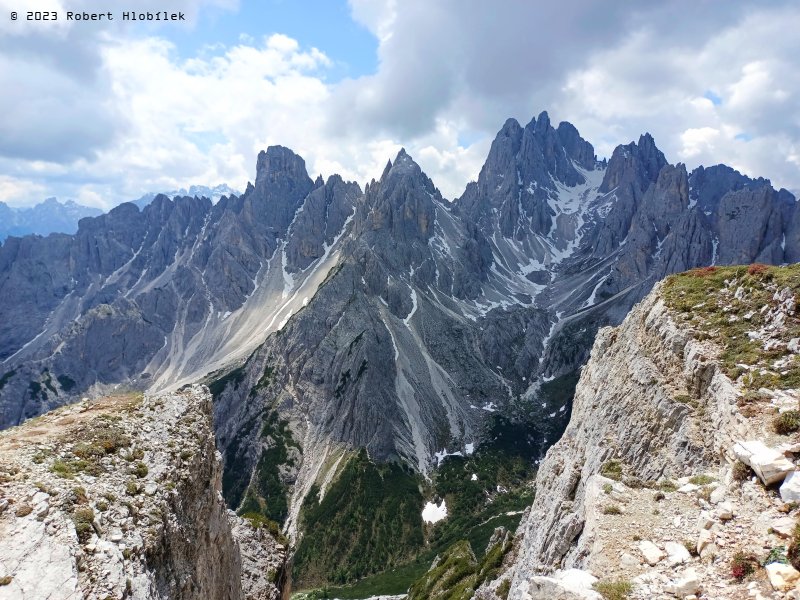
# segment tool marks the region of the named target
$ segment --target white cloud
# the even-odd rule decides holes
[[[0,97],[0,108],[7,117],[0,124],[0,170],[30,184],[17,200],[28,202],[32,190],[110,205],[148,191],[222,182],[241,188],[254,176],[255,155],[270,143],[286,145],[305,157],[310,175],[339,173],[362,184],[380,174],[385,164],[404,145],[448,198],[459,196],[468,180],[476,178],[495,132],[510,115],[524,122],[545,108],[554,120],[571,120],[602,156],[649,130],[670,160],[685,160],[689,166],[725,162],[749,174],[770,177],[776,184],[800,189],[800,78],[795,57],[800,55],[800,13],[793,4],[776,0],[754,6],[746,2],[700,3],[683,0],[651,6],[578,0],[574,3],[511,1],[502,5],[457,0],[349,1],[353,16],[379,38],[377,73],[332,84],[326,78],[334,65],[324,50],[302,46],[291,37],[279,33],[260,40],[241,35],[236,46],[209,45],[189,61],[179,57],[163,27],[137,31],[95,28],[90,36],[72,26],[49,38],[34,30],[0,42],[0,81],[20,82],[16,89]],[[186,10],[193,20],[206,7],[231,11],[238,4],[231,0],[145,0],[136,10]],[[45,0],[76,8],[98,5],[94,0]],[[459,142],[466,131],[471,143]]]
[[[699,155],[703,152],[713,152],[715,149],[715,142],[720,138],[720,130],[710,127],[703,127],[699,128],[690,128],[685,130],[681,135],[681,139],[683,146],[679,153],[681,157],[685,159],[694,157]]]
[[[0,201],[5,202],[10,200],[14,201],[20,198],[39,201],[44,198],[45,188],[44,186],[28,180],[23,180],[8,176],[0,175]]]

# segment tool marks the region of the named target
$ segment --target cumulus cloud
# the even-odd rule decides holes
[[[378,68],[374,74],[333,82],[327,79],[334,66],[326,48],[305,47],[280,32],[260,39],[243,34],[236,46],[213,46],[186,60],[169,41],[169,30],[157,25],[142,30],[116,24],[88,29],[73,25],[10,31],[8,21],[0,25],[0,79],[20,83],[0,99],[0,171],[30,185],[0,187],[21,202],[32,202],[39,193],[69,195],[107,206],[152,190],[225,182],[241,188],[252,178],[256,153],[269,144],[285,144],[304,156],[312,175],[339,173],[362,184],[379,175],[387,160],[405,145],[447,197],[454,198],[479,171],[495,132],[510,115],[524,122],[545,108],[554,120],[571,120],[601,155],[609,156],[615,146],[650,131],[669,159],[693,165],[725,162],[749,174],[770,177],[778,185],[800,189],[800,74],[795,67],[800,50],[800,12],[791,0],[713,3],[682,0],[666,3],[510,0],[501,4],[470,0],[385,0],[349,0],[352,16],[378,38]],[[205,8],[236,11],[237,0],[143,0],[136,10],[184,10],[192,23]],[[40,0],[44,4],[76,10],[117,9],[100,0]],[[11,0],[0,0],[0,11],[10,7]]]

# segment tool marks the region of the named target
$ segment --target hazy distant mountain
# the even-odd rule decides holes
[[[100,215],[103,211],[99,209],[78,204],[71,200],[62,203],[55,198],[51,197],[32,207],[24,208],[13,208],[0,201],[0,241],[10,236],[20,236],[30,234],[46,235],[52,233],[61,233],[74,234],[78,228],[78,221],[85,217],[92,217]]]
[[[223,196],[238,195],[242,194],[226,184],[220,184],[213,187],[198,185],[190,186],[188,190],[184,188],[177,190],[162,192],[149,192],[132,202],[141,208],[150,204],[155,197],[162,193],[169,198],[173,198],[177,196],[202,197],[210,198],[214,204]]]

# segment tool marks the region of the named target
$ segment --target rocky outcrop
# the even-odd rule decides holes
[[[712,269],[667,280],[634,308],[619,327],[600,330],[577,387],[570,423],[561,439],[549,450],[537,473],[535,501],[519,528],[517,554],[505,575],[485,586],[476,597],[491,598],[505,584],[509,599],[595,598],[603,585],[627,586],[629,598],[689,597],[702,591],[704,599],[724,599],[771,594],[771,587],[754,582],[747,588],[735,568],[743,556],[753,564],[787,561],[782,552],[797,518],[796,505],[783,504],[791,495],[799,448],[777,424],[782,413],[797,410],[800,393],[795,387],[797,355],[792,339],[799,334],[794,305],[800,282],[796,266],[784,269]],[[733,341],[743,335],[756,343],[747,357]],[[778,369],[774,378],[753,379],[768,369]],[[764,487],[786,481],[782,490]],[[563,580],[585,582],[577,588]],[[756,309],[760,309],[763,319],[754,320]],[[719,325],[721,313],[729,326]],[[788,591],[794,583],[774,590]]]
[[[281,597],[278,585],[284,562],[284,550],[269,533],[254,527],[228,511],[221,496],[221,469],[211,430],[211,397],[206,389],[197,387],[170,394],[144,397],[140,394],[119,395],[68,406],[0,434],[0,581],[0,598],[53,599],[122,597],[126,598],[274,600]]]

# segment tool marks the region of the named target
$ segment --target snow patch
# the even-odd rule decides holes
[[[438,506],[433,502],[427,502],[422,512],[423,521],[432,524],[436,523],[446,518],[448,514],[444,498]]]
[[[463,457],[463,453],[460,451],[456,451],[452,453],[448,453],[446,448],[441,451],[434,453],[434,457],[436,458],[437,463],[437,467],[441,465],[445,458],[449,456],[459,456]]]

